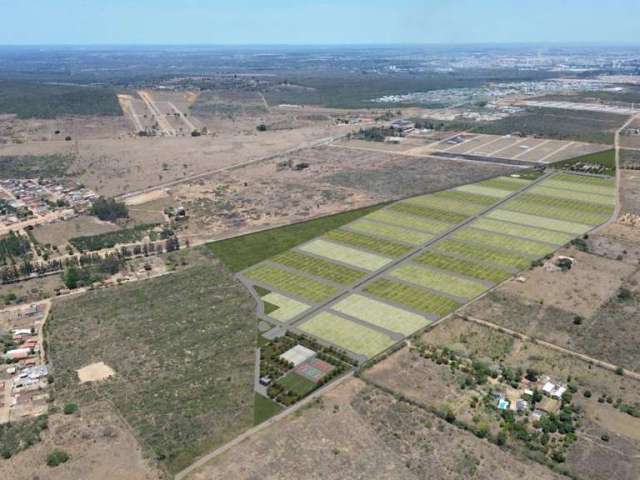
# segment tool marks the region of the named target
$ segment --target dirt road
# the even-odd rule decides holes
[[[176,136],[176,131],[170,124],[166,117],[160,110],[157,106],[151,94],[142,90],[136,91],[140,97],[144,102],[149,110],[155,118],[161,131],[163,135],[170,136]]]

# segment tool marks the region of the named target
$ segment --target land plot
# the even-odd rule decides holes
[[[338,289],[332,286],[292,272],[270,266],[266,264],[261,264],[243,273],[248,278],[255,281],[295,295],[314,303],[319,303],[329,298],[337,293]]]
[[[316,239],[299,247],[299,250],[317,255],[370,271],[378,270],[392,261],[388,258],[335,243],[320,239]],[[350,278],[355,278],[355,273],[353,273]],[[346,276],[342,276],[346,281]]]
[[[406,254],[411,251],[411,247],[399,243],[346,230],[333,230],[321,237],[332,241],[355,247],[360,248],[389,257],[398,257]]]
[[[446,315],[460,306],[460,303],[447,297],[437,295],[419,287],[413,286],[398,282],[385,278],[379,278],[367,284],[364,290],[369,293],[383,300],[389,300],[393,302],[424,313],[431,314],[441,317]]]
[[[506,148],[502,149],[497,155],[498,157],[513,159],[515,158],[520,159],[527,153],[533,150],[532,155],[536,155],[532,158],[538,159],[541,158],[537,151],[547,140],[529,137],[521,138],[523,137],[518,137],[516,142]]]
[[[622,175],[621,189],[622,195],[622,211],[625,213],[631,213],[636,215],[640,215],[640,172],[635,171],[623,170]]]
[[[558,175],[554,179],[565,182],[572,182],[585,185],[592,185],[596,186],[607,187],[611,193],[611,189],[615,189],[616,183],[615,178],[611,177],[601,177],[582,175],[575,175],[563,173]],[[607,151],[612,153],[612,150]]]
[[[492,282],[493,283],[499,283],[511,276],[511,272],[498,268],[478,263],[474,261],[437,253],[433,251],[428,251],[414,258],[415,261],[421,264],[461,274],[469,277]]]
[[[564,161],[583,156],[606,151],[610,148],[610,145],[605,145],[582,143],[571,143],[564,149],[555,153],[549,157],[545,159],[545,163],[551,163]]]
[[[491,135],[478,135],[463,142],[453,147],[445,142],[440,145],[442,145],[442,149],[450,153],[454,153],[465,154],[477,149],[488,148],[484,146],[495,142],[500,139],[500,137]]]
[[[405,201],[407,203],[414,204],[431,208],[452,212],[456,212],[468,215],[474,214],[485,208],[482,204],[477,204],[469,202],[462,202],[450,199],[438,197],[434,195],[428,195],[424,196],[414,197]]]
[[[461,191],[451,190],[446,190],[448,191],[437,192],[433,194],[434,197],[459,201],[478,204],[487,207],[495,203],[496,203],[496,199],[492,196],[470,193]]]
[[[409,214],[405,214],[391,209],[381,209],[367,216],[368,219],[376,220],[378,221],[429,233],[437,234],[451,228],[451,224],[437,221],[424,217]]]
[[[303,396],[311,391],[316,388],[316,384],[310,380],[302,376],[295,372],[290,372],[283,378],[278,380],[278,384],[282,385],[291,391],[298,395]]]
[[[309,305],[303,303],[276,292],[271,292],[262,297],[262,301],[266,302],[279,308],[269,313],[270,317],[281,322],[285,322],[302,313],[310,307]]]
[[[542,257],[554,250],[553,246],[529,240],[521,239],[474,228],[467,227],[454,233],[452,237],[453,239],[485,244],[507,250],[523,256],[528,255],[536,257]]]
[[[405,201],[395,203],[389,207],[389,209],[400,212],[428,218],[436,220],[440,222],[454,224],[464,221],[468,216],[466,215],[449,212],[443,210],[420,206],[406,201]]]
[[[446,239],[436,243],[431,247],[433,250],[455,255],[459,256],[465,259],[482,261],[486,263],[521,270],[530,266],[531,260],[526,256],[521,256],[517,254],[502,250],[478,243],[464,242],[451,239]]]
[[[507,196],[511,193],[510,191],[486,186],[478,184],[471,184],[455,188],[453,191],[467,193],[475,194],[494,197],[497,199],[503,198]]]
[[[72,219],[53,223],[39,225],[33,229],[33,233],[37,241],[42,244],[50,244],[53,246],[62,247],[72,238],[86,236],[90,236],[117,231],[121,228],[113,223],[101,221],[94,217],[86,216],[80,216]]]
[[[490,218],[482,218],[473,222],[473,227],[493,232],[506,234],[547,243],[552,243],[556,245],[563,245],[573,239],[573,235],[569,235],[562,233],[537,227],[531,227],[514,223],[497,221]]]
[[[182,469],[203,453],[232,438],[253,424],[253,398],[255,331],[255,303],[247,291],[219,264],[202,252],[191,251],[192,259],[179,253],[187,265],[171,275],[74,296],[55,302],[46,329],[49,358],[55,370],[56,398],[60,401],[77,401],[82,408],[102,398],[109,400],[127,421],[153,456],[173,472]],[[76,372],[80,367],[102,360],[117,373],[109,379],[98,384],[79,384]]]
[[[498,138],[494,141],[476,148],[467,151],[468,154],[484,156],[494,156],[503,157],[502,152],[517,143],[522,141],[522,139],[518,137],[505,136],[505,137]]]
[[[313,336],[359,355],[363,355],[370,358],[385,350],[395,343],[395,340],[379,331],[371,329],[340,316],[325,311],[318,314],[301,324],[297,325],[298,329]]]
[[[503,190],[510,192],[514,192],[527,186],[531,182],[527,180],[511,177],[499,177],[492,179],[486,180],[478,183],[479,186],[483,186],[496,189]]]
[[[452,275],[448,274],[443,271],[426,268],[410,263],[406,263],[388,273],[390,276],[398,279],[413,283],[417,285],[459,297],[470,299],[477,296],[482,293],[487,289],[486,285]]]
[[[557,198],[553,199],[558,202],[558,206],[545,205],[544,203],[526,198],[516,198],[503,206],[504,210],[533,215],[539,217],[544,217],[573,222],[579,222],[583,224],[598,225],[607,221],[613,212],[612,208],[602,205],[593,205],[603,207],[607,211],[599,213],[585,212],[584,210],[572,209],[570,205],[566,208],[562,206],[565,201],[568,204],[571,200],[564,200]]]
[[[615,197],[607,195],[601,195],[593,194],[572,190],[564,190],[557,188],[553,188],[547,187],[544,183],[533,187],[527,192],[530,193],[551,197],[589,203],[593,203],[598,205],[611,206],[615,205]]]
[[[424,232],[410,230],[400,227],[383,223],[370,221],[363,219],[349,224],[346,228],[353,231],[367,235],[377,236],[391,240],[404,242],[410,245],[417,246],[425,243],[432,239],[434,235]],[[398,204],[395,204],[391,207],[394,207]]]
[[[578,235],[583,233],[591,228],[591,225],[565,221],[549,218],[509,211],[507,210],[498,209],[489,213],[488,217],[498,220],[515,223],[562,232],[569,234]]]
[[[397,332],[407,336],[424,327],[431,323],[431,321],[422,316],[416,314],[388,304],[357,294],[353,294],[331,306],[332,310],[354,317],[366,322],[386,329],[390,331]]]
[[[603,196],[613,196],[615,192],[614,186],[602,186],[593,184],[576,182],[553,177],[553,178],[544,180],[541,184],[545,187],[559,189],[565,191],[574,191]]]
[[[546,159],[558,152],[558,154],[566,149],[569,142],[554,140],[547,140],[542,142],[543,144],[534,149],[533,148],[518,157],[518,160],[537,162],[546,162]],[[526,143],[529,144],[529,139]]]
[[[362,278],[366,273],[356,270],[312,256],[305,255],[293,250],[291,250],[271,258],[272,261],[309,274],[313,275],[341,284],[351,284]]]

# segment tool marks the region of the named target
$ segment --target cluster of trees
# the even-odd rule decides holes
[[[114,247],[116,244],[131,243],[142,240],[148,234],[153,241],[155,233],[151,230],[158,224],[143,224],[136,226],[102,234],[77,237],[70,239],[69,243],[82,252],[87,251],[94,251]]]
[[[120,218],[128,218],[128,211],[127,206],[123,203],[111,198],[100,197],[94,201],[91,208],[91,214],[104,221],[114,221]]]
[[[383,142],[387,136],[396,136],[398,132],[396,132],[390,128],[380,127],[369,127],[371,128],[361,129],[354,135],[355,138],[360,139],[367,141]]]
[[[28,239],[12,231],[0,239],[0,265],[6,265],[10,260],[23,257],[32,250]]]

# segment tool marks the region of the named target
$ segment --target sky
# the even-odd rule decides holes
[[[400,44],[537,43],[541,42],[626,43],[640,44],[640,0],[291,0],[0,0],[0,45],[177,44],[305,44]]]

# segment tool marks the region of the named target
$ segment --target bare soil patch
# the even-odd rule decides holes
[[[95,362],[77,370],[80,383],[101,381],[115,375],[115,371],[110,367],[103,362]]]

